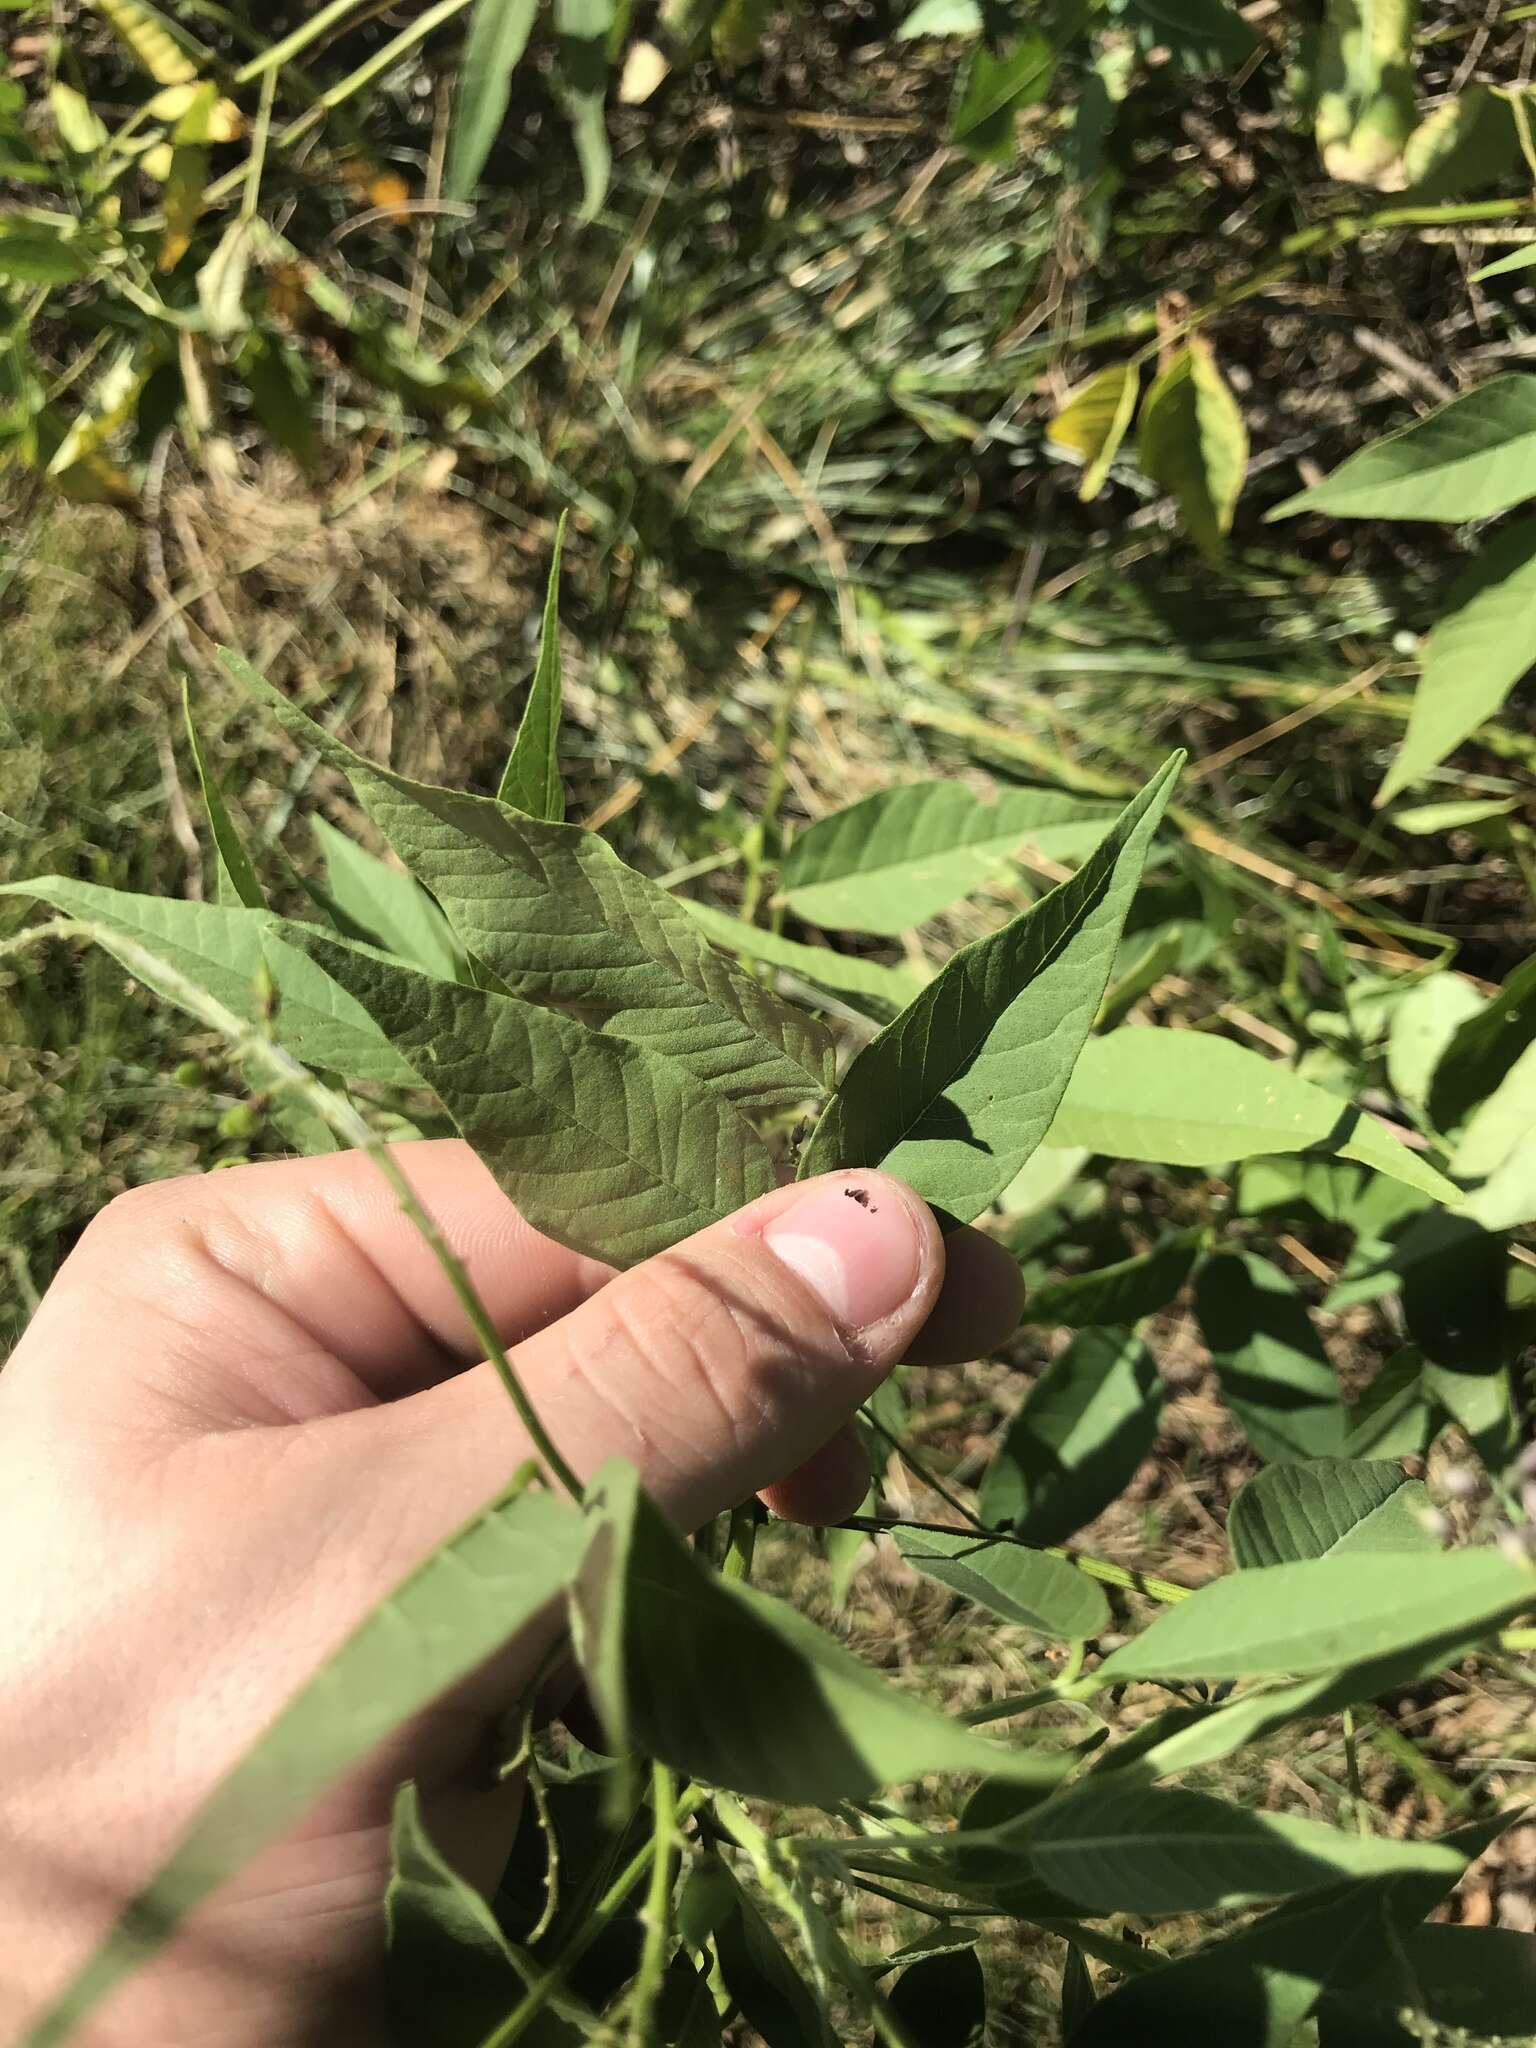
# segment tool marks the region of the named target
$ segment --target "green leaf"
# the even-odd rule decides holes
[[[1523,270],[1536,264],[1536,241],[1527,241],[1506,255],[1472,273],[1471,282],[1480,283],[1494,277]]]
[[[831,2035],[821,2007],[753,1900],[718,1857],[696,1859],[679,1904],[679,1926],[691,1946],[699,1948],[712,1941],[726,1992],[767,2048],[831,2048]]]
[[[1403,204],[1422,204],[1481,191],[1505,177],[1520,160],[1519,132],[1509,97],[1474,83],[1435,108],[1409,135],[1402,154]]]
[[[1202,1270],[1196,1290],[1196,1311],[1220,1381],[1223,1397],[1261,1457],[1281,1461],[1335,1456],[1344,1450],[1345,1410],[1341,1389],[1299,1292],[1279,1269],[1261,1256],[1238,1251],[1211,1259]]]
[[[295,926],[310,957],[362,1006],[429,1087],[529,1223],[575,1249],[620,1265],[639,1261],[724,1217],[777,1185],[771,1155],[731,1105],[676,1064],[644,1048],[517,999],[424,975],[380,953]]]
[[[977,44],[961,81],[951,122],[951,140],[979,161],[1004,163],[1013,157],[1016,116],[1021,109],[1044,98],[1056,69],[1057,55],[1051,43],[1039,31],[1027,30],[1006,49],[995,51],[986,43]]]
[[[1415,1923],[1436,1905],[1454,1880],[1448,1869],[1413,1870],[1330,1887],[1315,1896],[1276,1908],[1263,1918],[1154,1971],[1134,1977],[1098,2004],[1072,2043],[1079,2048],[1186,2048],[1191,2039],[1228,2041],[1246,2048],[1293,2048],[1297,2032],[1320,1997],[1333,1986],[1353,1986],[1380,1968]],[[1509,1820],[1505,1817],[1451,1834],[1438,1845],[1458,1851],[1464,1867]]]
[[[26,2048],[54,2048],[134,1967],[170,1938],[184,1918],[225,1879],[292,1827],[336,1780],[376,1749],[393,1731],[482,1664],[570,1583],[586,1546],[588,1527],[572,1508],[546,1494],[526,1491],[491,1505],[439,1548],[381,1603],[298,1692],[196,1813],[173,1855],[123,1911],[112,1931],[28,2034]]]
[[[238,365],[247,385],[255,413],[274,444],[291,456],[308,475],[319,470],[324,448],[315,418],[315,397],[303,359],[293,347],[278,336],[253,332],[239,352]]]
[[[1473,1106],[1495,1093],[1536,1038],[1536,959],[1534,955],[1512,970],[1498,991],[1457,1027],[1433,1071],[1429,1094],[1429,1112],[1438,1130],[1454,1130]]]
[[[57,231],[33,219],[0,219],[0,278],[16,283],[49,285],[72,282],[90,275],[99,255],[99,244],[87,235],[72,235],[73,222],[61,217]]]
[[[1321,483],[1285,501],[1266,516],[1272,520],[1310,510],[1350,518],[1418,519],[1450,524],[1491,517],[1536,493],[1536,374],[1507,373],[1449,401],[1425,417],[1357,452]]]
[[[1315,1149],[1365,1165],[1445,1203],[1459,1200],[1456,1187],[1391,1135],[1383,1125],[1286,1068],[1232,1041],[1209,1033],[1156,1027],[1125,1027],[1085,1044],[1050,1131],[1049,1143],[1061,1146],[1080,1144],[1104,1155],[1182,1166],[1214,1166],[1262,1155]]]
[[[1393,1012],[1389,1028],[1387,1055],[1388,1076],[1399,1099],[1419,1114],[1426,1108],[1433,1072],[1459,1026],[1482,1007],[1482,999],[1470,981],[1452,972],[1434,972],[1408,990]]]
[[[1235,1494],[1226,1525],[1234,1561],[1240,1570],[1314,1558],[1338,1551],[1422,1551],[1439,1549],[1422,1516],[1430,1501],[1422,1482],[1409,1480],[1397,1462],[1326,1458],[1307,1464],[1276,1464],[1249,1479]]]
[[[1101,490],[1131,422],[1140,388],[1140,369],[1133,359],[1101,369],[1073,390],[1047,424],[1047,441],[1074,453],[1084,465],[1078,491],[1079,501],[1090,502]]]
[[[1258,46],[1258,37],[1238,12],[1221,0],[1128,0],[1115,10],[1123,23],[1136,29],[1143,47],[1163,47],[1170,50],[1182,69],[1188,73],[1207,74],[1240,69]]]
[[[1082,1640],[1109,1627],[1109,1605],[1101,1587],[1065,1559],[1012,1542],[993,1540],[967,1532],[946,1533],[897,1527],[892,1532],[898,1551],[920,1574],[945,1585],[1000,1618],[1059,1640]]]
[[[92,155],[107,143],[108,131],[83,94],[57,78],[48,89],[48,98],[60,139],[69,151],[78,155]]]
[[[245,1021],[258,1022],[262,1014],[261,982],[269,974],[278,998],[277,1027],[282,1042],[304,1065],[386,1085],[413,1086],[417,1076],[408,1061],[392,1048],[366,1010],[288,940],[308,930],[252,910],[196,903],[176,898],[141,896],[57,877],[44,877],[24,883],[0,885],[0,893],[34,896],[72,917],[89,920],[144,945]],[[158,988],[156,992],[176,1001],[173,992]]]
[[[1026,1298],[1023,1321],[1036,1326],[1081,1328],[1099,1324],[1132,1325],[1170,1303],[1189,1277],[1204,1240],[1203,1231],[1193,1229],[1171,1233],[1149,1252],[1033,1289]]]
[[[386,1976],[392,2017],[418,2048],[463,2048],[490,2033],[517,2002],[526,1986],[511,1949],[485,1899],[447,1863],[425,1828],[416,1785],[407,1783],[397,1792],[391,1833],[392,1873],[384,1903],[388,1958]]]
[[[330,900],[348,922],[387,951],[442,979],[467,980],[468,959],[441,911],[413,877],[367,852],[317,814],[310,820],[325,863]]]
[[[1066,1945],[1062,1977],[1060,2008],[1061,2032],[1064,2048],[1070,2048],[1076,2028],[1086,2019],[1096,2000],[1094,1985],[1082,1952],[1075,1943],[1069,1940]]]
[[[559,612],[560,563],[566,527],[566,515],[562,513],[557,527],[547,589],[538,656],[521,722],[498,789],[498,800],[534,818],[559,824],[565,817],[565,798],[558,765],[558,743],[562,704],[562,681]]]
[[[1031,1543],[1057,1544],[1088,1522],[1122,1491],[1156,1439],[1161,1414],[1162,1386],[1147,1348],[1129,1330],[1093,1329],[1081,1331],[1038,1380],[1010,1424],[980,1490],[981,1518],[995,1526],[1010,1523],[1018,1536]]]
[[[1445,1635],[1469,1636],[1491,1631],[1536,1602],[1536,1571],[1491,1547],[1409,1556],[1350,1551],[1301,1562],[1245,1571],[1210,1583],[1156,1617],[1147,1630],[1107,1658],[1096,1675],[1106,1685],[1137,1677],[1182,1680],[1320,1673],[1396,1653]]]
[[[1190,538],[1209,559],[1220,557],[1247,470],[1248,438],[1242,415],[1220,373],[1210,347],[1197,336],[1182,347],[1152,385],[1142,406],[1138,435],[1138,460],[1145,474],[1175,498]]]
[[[1079,872],[1005,927],[957,952],[911,1004],[854,1058],[802,1157],[802,1176],[841,1166],[883,1166],[964,1223],[995,1202],[1045,1136],[1105,989],[1126,912],[1183,755],[1176,755],[1132,802]]]
[[[1482,1179],[1496,1171],[1536,1130],[1536,1045],[1528,1046],[1490,1095],[1480,1104],[1469,1119],[1452,1153],[1451,1168],[1460,1179]]]
[[[906,2048],[984,2048],[987,2014],[986,1984],[981,1965],[973,1947],[959,1947],[924,1957],[905,1968],[887,1995],[891,2012]]]
[[[713,906],[691,899],[679,898],[706,936],[722,949],[781,969],[809,983],[885,1009],[898,1010],[906,1006],[923,986],[923,978],[908,968],[886,965],[860,955],[842,954],[825,947],[792,940],[766,928],[752,925]]]
[[[224,231],[214,249],[199,266],[196,279],[197,294],[207,333],[217,340],[227,340],[244,331],[250,324],[244,301],[251,263],[258,244],[255,222],[238,216]]]
[[[341,773],[392,849],[434,895],[465,946],[517,996],[574,1012],[581,1020],[674,1060],[745,1108],[763,1111],[797,1106],[831,1082],[836,1054],[826,1028],[714,951],[682,903],[623,863],[601,837],[576,826],[531,819],[494,801],[418,783],[364,760],[291,705],[239,657],[224,649],[224,666],[268,707],[294,738]]]
[[[896,31],[896,40],[900,41],[925,36],[978,36],[983,30],[982,0],[917,0]]]
[[[596,214],[607,192],[611,159],[604,106],[608,73],[608,37],[614,10],[614,0],[554,0],[554,19],[558,40],[558,72],[584,185],[584,200],[579,218],[589,220]]]
[[[824,1806],[933,1771],[984,1771],[1032,1784],[1055,1783],[1072,1765],[1068,1753],[1002,1748],[969,1733],[883,1680],[787,1604],[709,1569],[640,1493],[630,1469],[611,1465],[587,1488],[595,1541],[575,1596],[576,1644],[584,1675],[611,1741],[629,1742],[701,1780],[755,1796]]]
[[[1509,814],[1519,808],[1519,798],[1460,799],[1409,807],[1394,812],[1388,821],[1398,829],[1417,835],[1428,835],[1469,828]]]
[[[1536,1141],[1527,1136],[1464,1205],[1463,1212],[1489,1232],[1505,1232],[1536,1221]]]
[[[507,112],[513,70],[525,51],[537,12],[538,0],[475,0],[454,104],[443,184],[444,197],[461,203],[471,198]]]
[[[218,779],[206,761],[192,714],[189,679],[183,678],[183,711],[185,727],[217,852],[220,901],[234,901],[255,909],[266,909],[266,899],[261,885],[227,810]]]
[[[1393,1248],[1401,1278],[1402,1310],[1409,1338],[1423,1356],[1423,1383],[1433,1399],[1468,1433],[1487,1467],[1497,1469],[1514,1457],[1516,1425],[1508,1362],[1513,1349],[1506,1337],[1507,1254],[1503,1242],[1471,1216],[1428,1212],[1412,1219]]]
[[[1529,2040],[1536,2006],[1536,1943],[1530,1934],[1510,1927],[1430,1924],[1412,1929],[1402,1939],[1400,1954],[1370,1981],[1348,1987],[1351,2002],[1395,2011],[1404,2007],[1425,2015],[1444,2029],[1464,2029],[1479,2041],[1508,2037],[1511,2042]],[[1402,2041],[1423,2037],[1402,2032]]]
[[[1030,849],[1052,860],[1082,860],[1102,838],[1114,811],[1103,802],[1049,789],[1005,788],[989,803],[958,782],[927,781],[880,792],[812,825],[794,840],[783,868],[783,895],[795,916],[820,926],[895,935],[922,923],[992,879],[1007,879],[1011,861]]]
[[[1497,711],[1536,658],[1536,520],[1528,518],[1498,533],[1483,548],[1449,594],[1448,607],[1429,636],[1405,734],[1375,801],[1380,805],[1424,776]]]
[[[998,1197],[996,1206],[1004,1219],[1031,1216],[1052,1208],[1080,1176],[1091,1155],[1086,1148],[1055,1148],[1042,1143]]]
[[[1436,1416],[1423,1381],[1423,1361],[1415,1347],[1407,1346],[1386,1362],[1347,1411],[1346,1453],[1354,1459],[1389,1459],[1421,1454],[1427,1449]]]
[[[1312,68],[1311,91],[1316,103],[1315,136],[1328,176],[1381,187],[1400,178],[1399,159],[1417,118],[1413,71],[1415,16],[1413,0],[1328,0]]]
[[[1342,1879],[1389,1875],[1408,1870],[1440,1872],[1452,1883],[1465,1867],[1465,1855],[1439,1842],[1408,1842],[1337,1829],[1321,1822],[1241,1807],[1193,1791],[1122,1784],[1113,1775],[1092,1779],[1041,1808],[1028,1836],[1032,1862],[1042,1878],[1095,1915],[1124,1911],[1149,1916],[1255,1904],[1334,1886]]]

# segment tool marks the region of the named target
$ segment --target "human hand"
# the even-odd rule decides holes
[[[393,1585],[505,1484],[530,1447],[439,1266],[366,1156],[346,1153],[151,1185],[113,1203],[82,1237],[0,1379],[0,1757],[0,2038],[13,2039],[49,2000],[169,1851],[202,1801],[282,1705]],[[396,1158],[471,1276],[554,1443],[580,1476],[620,1455],[679,1526],[690,1529],[756,1491],[780,1515],[822,1523],[854,1509],[868,1480],[850,1416],[897,1361],[956,1362],[995,1347],[1018,1319],[1018,1271],[998,1246],[971,1230],[944,1239],[920,1199],[884,1175],[840,1173],[784,1189],[621,1276],[532,1232],[466,1146],[436,1141],[399,1148]],[[393,1791],[415,1778],[434,1839],[472,1881],[493,1887],[511,1846],[519,1788],[487,1770],[493,1727],[538,1671],[549,1637],[529,1630],[489,1669],[414,1722],[209,1902],[78,2038],[82,2048],[243,2048],[378,2042],[387,2030],[376,1997]]]

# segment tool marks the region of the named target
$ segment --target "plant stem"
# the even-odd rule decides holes
[[[677,1859],[677,1790],[675,1776],[665,1764],[654,1762],[652,1768],[653,1837],[650,1883],[641,1916],[645,1939],[631,1997],[628,2032],[629,2048],[647,2048],[666,1967]]]
[[[1368,234],[1409,227],[1448,226],[1503,219],[1536,218],[1536,197],[1385,208],[1366,214],[1340,216],[1302,229],[1280,242],[1276,259],[1221,291],[1166,330],[1166,341],[1181,339],[1215,317],[1291,276],[1306,258],[1330,253]],[[1157,306],[1149,305],[1106,317],[1071,337],[1074,351],[1111,341],[1158,334]],[[1044,353],[1058,346],[1054,339],[1032,345],[1032,353]]]
[[[723,1577],[740,1582],[750,1582],[754,1556],[757,1527],[756,1500],[737,1505],[731,1510],[726,1550],[721,1565]]]
[[[1174,1604],[1188,1597],[1194,1589],[1083,1553],[1059,1547],[1030,1544],[1008,1532],[986,1528],[967,1516],[976,1532],[990,1541],[1009,1544],[1063,1559],[1099,1581],[1137,1592],[1163,1604]],[[854,1515],[836,1526],[875,1535],[903,1528],[948,1535],[962,1534],[944,1525],[901,1517],[871,1517]],[[966,1513],[956,1502],[957,1512]]]
[[[1365,1801],[1359,1770],[1356,1723],[1353,1710],[1346,1706],[1342,1711],[1342,1727],[1346,1775],[1356,1829],[1362,1834],[1368,1832]]]
[[[504,1388],[540,1460],[557,1482],[579,1503],[582,1495],[581,1485],[549,1437],[512,1366],[490,1316],[464,1268],[417,1197],[393,1153],[350,1102],[321,1083],[266,1032],[247,1023],[158,956],[110,928],[84,920],[57,918],[27,929],[0,945],[0,959],[50,937],[87,939],[114,956],[150,989],[163,994],[224,1038],[236,1058],[266,1070],[276,1092],[297,1092],[340,1138],[369,1157],[387,1181],[404,1212],[431,1250]]]
[[[761,901],[769,835],[774,829],[785,786],[785,773],[793,711],[800,689],[802,670],[798,663],[785,673],[776,706],[767,786],[759,816],[743,841],[744,876],[739,914],[744,923],[755,924]]]
[[[860,1411],[862,1418],[889,1447],[914,1476],[965,1521],[971,1528],[984,1535],[991,1534],[980,1521],[974,1510],[968,1508],[912,1453],[908,1447],[877,1418],[867,1404]],[[845,1526],[856,1526],[859,1518],[852,1518]],[[936,1526],[917,1524],[902,1524],[906,1526]]]
[[[323,119],[324,115],[352,97],[444,22],[467,7],[471,0],[437,0],[437,4],[429,8],[349,74],[321,94],[315,103],[280,132],[276,139],[280,147],[289,148]]]
[[[655,1842],[647,1841],[625,1863],[592,1908],[588,1919],[573,1935],[569,1944],[544,1974],[531,1984],[516,2007],[480,2043],[478,2048],[508,2048],[523,2035],[563,1987],[571,1971],[614,1918],[652,1868]],[[691,1786],[677,1802],[673,1825],[679,1824],[700,1807],[708,1796],[701,1787]]]
[[[245,180],[239,217],[244,222],[250,222],[256,213],[268,142],[277,74],[274,70],[264,75],[253,133],[251,152],[245,168]]]
[[[292,58],[340,22],[366,4],[368,0],[330,0],[330,2],[289,34],[250,60],[235,73],[235,84],[247,84],[263,74],[275,74]]]

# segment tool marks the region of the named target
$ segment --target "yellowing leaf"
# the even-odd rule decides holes
[[[1133,361],[1105,367],[1077,387],[1047,426],[1048,441],[1077,455],[1085,465],[1077,496],[1085,503],[1098,494],[1132,420],[1139,388],[1139,370]]]
[[[1392,190],[1404,182],[1399,161],[1416,117],[1412,64],[1415,0],[1326,0],[1315,75],[1317,88],[1316,141],[1330,177]]]
[[[98,384],[89,404],[76,417],[48,461],[48,474],[56,478],[98,453],[117,428],[131,417],[150,372],[150,365],[138,363],[131,345],[122,350]]]
[[[83,95],[62,81],[55,81],[49,92],[49,101],[61,141],[73,154],[90,155],[107,141],[107,130]]]
[[[201,98],[210,90],[205,83],[190,80],[166,88],[155,95],[146,110],[151,117],[171,123],[179,123],[196,109],[202,132],[194,139],[209,143],[225,143],[238,140],[245,132],[244,116],[234,101],[216,96],[204,112],[200,107]]]
[[[1498,182],[1519,160],[1519,142],[1515,116],[1508,98],[1476,84],[1437,108],[1409,135],[1402,154],[1403,181],[1415,200],[1430,201],[1478,191]]]
[[[173,154],[163,189],[165,224],[156,267],[163,273],[174,268],[186,251],[202,206],[208,171],[207,132],[218,102],[217,87],[209,82],[198,86],[179,119],[173,134]]]
[[[1138,459],[1146,475],[1175,497],[1189,535],[1208,558],[1219,558],[1248,466],[1248,437],[1241,413],[1219,371],[1209,346],[1196,336],[1178,353],[1149,389],[1139,422]]]
[[[140,0],[92,0],[95,10],[116,32],[146,71],[161,85],[196,79],[198,69],[173,36],[157,11]]]
[[[252,223],[242,218],[232,222],[199,270],[195,284],[208,335],[220,339],[227,338],[250,325],[244,310],[243,298],[253,252]]]

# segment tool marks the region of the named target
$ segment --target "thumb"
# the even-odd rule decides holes
[[[793,1472],[825,1446],[909,1348],[938,1296],[944,1269],[944,1240],[926,1203],[903,1184],[876,1172],[842,1172],[783,1188],[615,1279],[559,1321],[513,1350],[513,1366],[558,1450],[583,1480],[615,1455],[636,1465],[644,1488],[686,1529]],[[491,1367],[483,1364],[425,1392],[346,1418],[371,1479],[374,1517],[392,1524],[393,1563],[405,1569],[501,1487],[531,1448]]]

